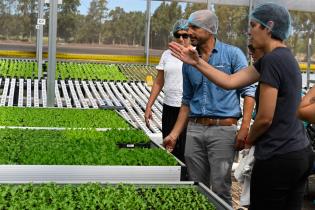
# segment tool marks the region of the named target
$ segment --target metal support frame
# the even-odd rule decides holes
[[[248,16],[249,18],[249,16],[252,12],[253,8],[253,0],[249,0],[249,14]],[[251,63],[252,62],[250,58],[249,51],[248,46],[247,48],[246,46],[246,50],[248,61],[249,59]],[[250,26],[250,19],[248,18],[248,26],[247,30],[249,30]],[[247,39],[246,44],[247,42],[247,46],[249,45],[249,39]]]
[[[207,6],[208,10],[215,12],[213,11],[215,11],[214,4],[213,5],[212,0],[207,0]]]
[[[39,80],[42,76],[42,57],[43,39],[43,26],[44,25],[41,24],[37,25],[37,40],[36,47],[37,45],[36,57],[38,65],[38,78]],[[38,0],[38,19],[43,19],[43,14],[44,0]]]
[[[48,63],[48,67],[47,88],[47,106],[50,107],[54,107],[55,101],[55,84],[56,64],[56,46],[57,26],[57,6],[58,2],[54,0],[50,0],[50,6],[49,27],[49,42]]]
[[[150,28],[151,12],[151,0],[147,0],[146,17],[147,22],[146,27],[145,45],[146,64],[148,65],[149,63],[149,51],[150,45],[149,47],[150,39]]]
[[[307,72],[306,70],[307,74],[307,89],[311,88],[310,87],[311,80],[310,79],[310,73],[311,63],[311,59],[312,51],[311,53],[312,44],[312,40],[309,36],[308,42],[307,53]]]

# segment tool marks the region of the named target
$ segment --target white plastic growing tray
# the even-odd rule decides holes
[[[45,182],[68,183],[108,182],[152,182],[177,182],[185,179],[186,175],[186,167],[182,162],[175,157],[178,163],[178,166],[112,166],[106,165],[102,166],[80,165],[0,165],[0,183],[21,183],[28,182],[41,183]],[[158,144],[151,140],[151,147],[157,147],[164,149]]]
[[[0,183],[21,183],[28,182],[41,183],[46,182],[69,183],[108,182],[114,182],[151,181],[155,182],[160,181],[171,181],[175,182],[180,181],[181,175],[181,166],[94,166],[72,165],[0,165]]]

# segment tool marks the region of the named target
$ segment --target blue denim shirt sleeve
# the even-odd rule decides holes
[[[189,107],[189,104],[193,94],[193,89],[189,80],[189,78],[188,73],[189,69],[187,64],[183,63],[182,69],[183,79],[183,91],[182,104],[183,104]]]
[[[248,63],[246,58],[242,51],[238,48],[234,48],[235,51],[232,63],[233,63],[233,65],[234,73],[235,73],[247,67],[247,63]],[[251,97],[255,97],[255,94],[256,88],[254,84],[251,85],[247,86],[246,86],[240,89],[238,89],[238,93],[239,93],[241,97],[249,96]]]

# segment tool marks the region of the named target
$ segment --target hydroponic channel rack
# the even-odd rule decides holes
[[[61,108],[97,109],[103,107],[122,107],[124,108],[117,111],[121,116],[135,127],[143,130],[149,136],[153,134],[161,138],[161,129],[162,109],[163,93],[158,97],[152,109],[153,113],[153,121],[150,128],[147,128],[144,122],[144,110],[150,94],[150,88],[144,82],[115,82],[111,81],[107,82],[101,81],[57,80],[55,82],[55,87],[56,107]],[[46,79],[39,80],[8,78],[0,78],[0,106],[36,107],[47,107],[47,84]]]

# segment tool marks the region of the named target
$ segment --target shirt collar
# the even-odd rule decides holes
[[[221,47],[221,42],[217,39],[215,39],[215,45],[212,51],[212,53],[217,53]]]
[[[217,39],[215,39],[215,45],[213,49],[212,48],[212,53],[216,53],[220,50],[218,49],[222,49],[221,48],[222,43]],[[197,48],[196,48],[198,52],[199,52]]]

